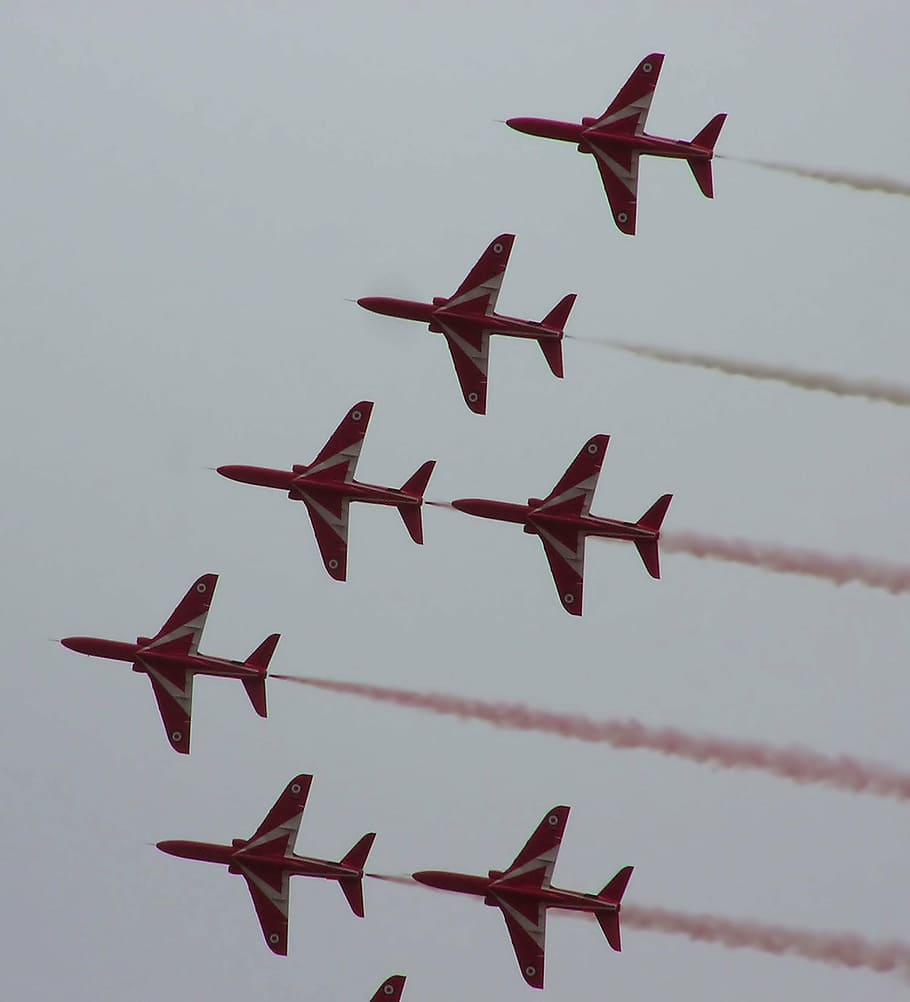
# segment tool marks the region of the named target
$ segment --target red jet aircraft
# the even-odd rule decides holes
[[[304,501],[326,569],[332,578],[343,582],[346,578],[349,506],[352,501],[393,506],[397,508],[412,539],[419,544],[423,543],[421,508],[426,487],[435,466],[435,461],[425,462],[399,490],[358,482],[353,478],[373,407],[373,402],[361,401],[352,407],[311,465],[294,465],[290,471],[248,466],[230,465],[217,467],[217,473],[236,481],[288,491],[289,499]]]
[[[486,905],[498,907],[502,912],[523,977],[531,987],[542,989],[544,985],[545,936],[547,908],[556,908],[593,913],[612,948],[618,952],[621,948],[619,914],[623,895],[633,870],[630,865],[621,869],[599,894],[586,894],[552,887],[551,880],[570,807],[557,806],[547,814],[509,868],[504,871],[491,870],[486,877],[443,871],[420,871],[412,875],[414,880],[434,888],[481,896]]]
[[[533,118],[511,118],[505,123],[517,131],[536,136],[575,143],[579,152],[594,155],[617,227],[625,234],[635,234],[639,161],[641,154],[686,160],[703,194],[713,199],[713,182],[711,164],[715,145],[725,120],[726,114],[716,115],[690,142],[651,136],[644,132],[645,123],[664,58],[664,54],[652,53],[643,59],[611,104],[599,118],[584,117],[580,124]]]
[[[401,997],[406,980],[406,976],[397,975],[389,978],[383,983],[374,995],[371,1002],[400,1002]]]
[[[538,535],[541,540],[563,607],[572,615],[581,615],[586,537],[594,536],[633,541],[650,575],[660,578],[658,543],[660,528],[673,495],[664,495],[635,523],[592,516],[590,509],[609,439],[608,435],[596,435],[587,442],[546,499],[529,498],[527,505],[480,499],[457,499],[451,502],[454,508],[475,516],[522,524],[526,533]]]
[[[135,644],[90,637],[68,637],[60,641],[63,645],[82,654],[132,662],[134,671],[148,674],[169,741],[175,750],[183,754],[189,754],[193,682],[195,675],[207,675],[241,680],[255,710],[262,717],[267,717],[266,684],[269,663],[279,639],[279,634],[270,635],[243,663],[199,654],[198,648],[218,578],[216,574],[205,574],[193,584],[155,638],[139,637]]]
[[[161,841],[156,844],[161,851],[177,857],[228,865],[228,873],[244,876],[267,944],[275,954],[287,956],[289,901],[289,879],[293,874],[337,880],[354,914],[363,918],[364,908],[362,886],[363,870],[376,833],[365,834],[339,863],[295,855],[293,850],[313,776],[300,774],[290,782],[255,833],[248,839],[235,839],[228,845],[191,841]]]
[[[473,413],[486,413],[487,381],[490,335],[497,334],[537,341],[554,375],[563,378],[562,342],[565,324],[576,298],[575,294],[566,295],[540,323],[499,315],[494,312],[502,280],[514,242],[514,234],[501,234],[493,240],[465,280],[450,298],[434,297],[432,304],[381,297],[366,297],[356,301],[363,307],[376,313],[427,323],[431,332],[443,334],[448,345],[465,401]]]

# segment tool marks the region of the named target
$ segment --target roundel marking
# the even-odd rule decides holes
[[[207,587],[205,583],[201,582],[196,585],[196,591],[201,594],[207,592]]]
[[[563,598],[566,605],[570,605],[574,603],[575,597],[573,593],[566,593]]]
[[[473,402],[477,402],[478,398],[478,394],[473,391],[468,394],[468,400],[473,403]]]
[[[295,783],[290,786],[290,792],[293,794],[299,794],[301,790],[300,784]]]
[[[328,566],[332,569],[337,569],[338,565],[338,560],[332,557],[328,562]]]
[[[587,446],[587,450],[589,454],[593,455],[597,454],[598,450],[598,446],[594,443],[591,443]]]
[[[172,740],[176,743],[181,742],[183,737],[182,732],[178,731],[174,731],[171,735]]]
[[[362,417],[362,412],[358,409],[351,412],[351,417],[353,421],[360,421]]]
[[[269,936],[269,942],[274,945],[279,943],[280,939],[279,935],[273,932]]]
[[[547,823],[551,826],[556,826],[559,821],[558,815],[552,814],[547,818]]]
[[[503,245],[500,241],[493,244],[493,252],[496,254],[500,254],[503,250]]]
[[[390,995],[394,993],[394,989],[392,985],[386,984],[383,990],[385,995]]]
[[[617,214],[617,219],[620,223],[624,223],[628,221],[628,214],[625,212],[621,212]]]
[[[643,72],[648,73],[652,72],[653,67],[650,62],[644,62],[642,65]]]
[[[536,967],[532,966],[525,967],[525,972],[528,977],[533,977],[537,974]]]

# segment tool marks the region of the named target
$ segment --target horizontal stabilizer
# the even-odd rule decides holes
[[[249,666],[261,669],[265,671],[268,667],[277,645],[280,638],[280,634],[272,634],[251,654],[245,663]]]
[[[564,373],[562,347],[562,340],[548,339],[537,340],[551,370],[556,377],[563,378]]]
[[[267,717],[266,684],[265,676],[258,678],[246,678],[242,679],[243,684],[249,698],[257,714],[263,717]]]
[[[549,327],[562,331],[563,330],[576,299],[576,294],[569,294],[562,299],[543,319],[542,324]]]
[[[694,158],[687,161],[698,185],[703,194],[709,198],[713,198],[713,182],[712,161],[699,158]]]
[[[621,938],[620,931],[619,912],[599,912],[595,913],[598,922],[611,948],[618,952],[621,952]]]
[[[621,869],[601,891],[598,895],[598,897],[616,904],[620,903],[632,874],[633,870],[633,866],[626,866]]]
[[[411,503],[398,506],[398,510],[409,534],[415,543],[423,544],[422,512],[421,505]],[[402,493],[418,498],[421,502],[429,480],[435,467],[435,461],[426,461],[401,488]]]
[[[375,833],[368,833],[362,837],[340,861],[340,865],[361,871],[365,868],[366,861],[376,836]]]
[[[692,141],[692,145],[705,149],[712,152],[716,143],[727,116],[723,113],[715,116],[695,137]]]
[[[362,878],[341,878],[339,881],[340,886],[352,910],[357,917],[364,918],[364,902],[363,895]]]
[[[639,554],[650,576],[656,579],[660,579],[659,553],[657,540],[636,540],[634,541]]]
[[[667,494],[659,498],[641,517],[638,521],[637,525],[642,528],[658,533],[660,529],[673,495]]]

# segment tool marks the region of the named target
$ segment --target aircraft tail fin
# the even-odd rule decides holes
[[[369,833],[361,838],[343,858],[340,864],[362,872],[357,875],[339,878],[339,884],[351,909],[357,917],[364,917],[364,905],[362,881],[364,867],[375,837],[375,833]]]
[[[698,185],[703,194],[709,198],[714,198],[712,164],[710,159],[692,158],[687,161]],[[692,145],[705,149],[712,153],[722,127],[726,118],[726,114],[719,114],[713,118],[693,140]]]
[[[628,866],[621,869],[603,889],[597,897],[616,905],[616,911],[595,913],[598,922],[611,948],[618,952],[621,952],[621,939],[619,914],[622,898],[634,867]]]
[[[542,324],[563,332],[564,327],[576,299],[576,294],[568,294],[542,319]],[[540,339],[538,343],[553,374],[561,379],[564,374],[562,348],[562,340]]]
[[[426,461],[405,483],[401,488],[402,492],[418,498],[422,502],[425,491],[429,480],[435,467],[435,461]],[[419,544],[423,544],[423,535],[421,505],[403,504],[397,508],[412,539]]]
[[[375,833],[368,833],[361,838],[341,860],[339,864],[362,872],[376,836]]]
[[[568,319],[570,313],[577,297],[576,294],[568,294],[543,318],[542,323],[547,326],[555,328],[562,331]]]
[[[265,676],[258,678],[246,678],[242,679],[245,690],[255,711],[262,717],[267,717],[266,684]]]
[[[258,646],[245,662],[249,666],[261,669],[266,672],[280,638],[280,634],[272,634]]]
[[[692,141],[692,145],[697,146],[712,152],[717,141],[722,128],[725,122],[727,115],[723,113],[714,116],[708,124],[696,135]]]
[[[656,579],[660,579],[660,570],[658,541],[660,529],[672,497],[670,494],[662,496],[637,522],[639,527],[652,531],[655,535],[653,539],[638,539],[634,541],[639,554],[649,574]]]

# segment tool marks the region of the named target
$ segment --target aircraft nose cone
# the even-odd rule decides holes
[[[60,639],[60,643],[65,647],[79,653],[88,653],[86,646],[86,642],[87,638],[79,637],[68,637]]]

